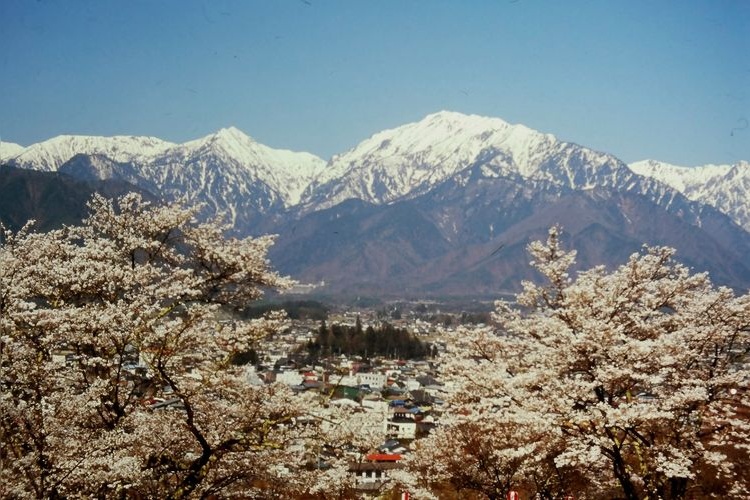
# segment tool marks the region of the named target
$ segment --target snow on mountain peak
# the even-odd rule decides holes
[[[470,166],[486,156],[497,157],[501,167],[525,177],[532,176],[542,163],[542,158],[553,144],[561,144],[552,135],[540,133],[522,125],[513,125],[499,119],[448,111],[441,111],[428,115],[419,121],[377,133],[343,154],[333,157],[323,172],[315,180],[313,187],[321,189],[316,193],[311,188],[306,195],[306,202],[319,207],[331,206],[348,198],[357,198],[377,203],[385,203],[424,192],[440,182]]]
[[[234,126],[229,126],[231,127],[222,128],[210,136],[217,140],[224,141],[228,143],[248,144],[257,142],[253,138]]]
[[[0,140],[0,161],[8,160],[20,154],[25,148],[21,145],[10,142],[7,142]]]
[[[690,191],[709,182],[715,178],[725,176],[733,166],[729,165],[715,165],[711,164],[695,167],[689,167],[679,166],[655,160],[649,159],[632,163],[628,165],[631,170],[640,175],[653,178],[664,183],[682,193],[688,195]]]
[[[715,206],[750,231],[750,164],[743,162],[732,165],[710,165],[688,168],[651,160],[633,163],[628,168],[613,156],[591,150],[517,124],[511,124],[501,119],[449,111],[438,111],[418,121],[375,133],[345,153],[335,156],[327,163],[313,154],[267,147],[231,125],[199,139],[175,145],[153,137],[114,136],[110,137],[63,135],[24,148],[16,144],[0,142],[0,158],[20,167],[42,170],[56,170],[76,155],[102,156],[101,165],[92,159],[89,163],[99,177],[118,176],[167,197],[178,198],[185,194],[220,211],[229,211],[231,220],[239,223],[253,210],[262,213],[301,204],[308,210],[327,208],[347,199],[355,198],[378,204],[415,197],[450,179],[463,182],[474,174],[489,178],[505,178],[523,182],[541,181],[556,188],[587,189],[599,186],[638,190],[643,193],[653,188],[662,194],[680,192],[690,199]]]
[[[126,136],[114,136],[110,137],[71,135],[60,135],[45,141],[31,145],[25,149],[13,159],[14,164],[26,168],[38,170],[55,171],[64,163],[77,154],[104,155],[117,162],[143,161],[153,157],[170,148],[173,144],[154,137]]]
[[[298,202],[302,193],[312,179],[326,163],[312,154],[273,149],[259,143],[236,127],[227,127],[201,138],[181,144],[174,144],[151,137],[116,136],[104,137],[61,135],[22,150],[11,162],[16,166],[38,170],[55,171],[76,155],[100,156],[124,165],[115,168],[101,169],[97,176],[124,175],[128,181],[169,198],[180,198],[187,194],[189,199],[205,203],[219,211],[229,211],[231,221],[237,221],[243,204],[258,207],[261,212],[272,206],[290,206]],[[99,164],[93,160],[93,167]]]
[[[231,126],[220,128],[214,135],[228,135],[244,137],[250,137],[235,126],[229,125]]]
[[[732,165],[725,164],[721,165],[710,164],[694,167],[678,166],[654,160],[645,160],[630,164],[629,168],[640,175],[658,180],[685,195],[688,199],[712,206],[731,217],[738,224],[750,232],[750,207],[747,202],[750,197],[750,164],[746,161],[740,161]]]
[[[298,202],[302,193],[314,176],[325,165],[325,161],[311,154],[271,148],[262,144],[235,127],[227,127],[201,138],[175,146],[155,159],[153,163],[158,169],[172,173],[162,173],[176,179],[187,176],[200,179],[202,184],[212,184],[198,189],[210,191],[216,205],[220,205],[218,198],[248,196],[258,183],[263,184],[264,197],[270,197],[268,203],[280,202],[285,206],[291,206]],[[192,182],[186,179],[178,184]]]
[[[473,114],[468,114],[452,111],[443,110],[428,115],[417,123],[425,127],[437,127],[449,130],[472,130],[476,131],[497,130],[501,130],[513,125],[499,118],[482,116]]]

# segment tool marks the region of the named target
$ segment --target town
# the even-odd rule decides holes
[[[398,302],[375,308],[336,307],[330,311],[321,304],[309,300],[283,304],[296,316],[285,330],[277,333],[260,343],[247,368],[247,376],[253,384],[283,383],[298,393],[312,391],[327,395],[331,405],[348,406],[356,411],[376,415],[375,421],[381,424],[374,429],[363,429],[363,433],[368,431],[381,432],[382,445],[363,457],[353,453],[349,471],[356,479],[356,490],[363,495],[378,495],[387,488],[390,471],[400,468],[402,458],[409,454],[413,442],[425,436],[438,424],[443,409],[445,389],[439,378],[437,367],[440,357],[446,350],[442,335],[456,325],[488,320],[488,304],[473,304],[476,311],[466,312],[434,302]],[[319,346],[318,342],[326,329],[374,332],[385,338],[395,329],[408,332],[409,337],[423,348],[417,357],[404,356],[404,351],[386,348],[386,353],[354,354]],[[270,309],[272,306],[259,308],[256,312]]]
[[[356,479],[356,491],[364,496],[381,494],[387,487],[390,471],[400,468],[402,458],[408,455],[414,441],[426,436],[439,422],[444,406],[445,386],[439,379],[437,365],[446,348],[442,335],[456,325],[480,321],[488,318],[488,313],[480,311],[488,306],[480,304],[476,312],[457,311],[451,306],[441,312],[441,304],[434,302],[403,303],[390,304],[379,309],[338,307],[330,311],[323,304],[307,300],[256,307],[254,314],[287,306],[296,318],[289,320],[287,328],[274,334],[258,343],[257,347],[233,360],[234,364],[244,364],[248,381],[253,385],[284,384],[296,393],[315,392],[329,399],[329,405],[348,407],[356,412],[371,414],[376,425],[371,429],[362,429],[362,433],[373,432],[382,435],[382,444],[362,457],[352,452],[349,472]],[[398,349],[362,356],[324,347],[322,353],[318,343],[328,324],[331,330],[349,329],[387,337],[391,331],[407,332],[410,341],[421,348],[419,357],[401,356]],[[143,404],[154,411],[184,411],[181,398],[170,397],[169,385],[157,390],[148,390],[143,395]],[[151,377],[149,354],[132,349],[123,365],[128,373],[131,386]],[[63,348],[52,351],[52,363],[72,367],[80,359],[73,351]],[[224,316],[223,323],[242,322],[244,318],[230,314]],[[327,466],[323,460],[318,466],[323,469]]]

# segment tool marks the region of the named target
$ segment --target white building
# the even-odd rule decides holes
[[[414,421],[390,420],[386,420],[385,425],[385,429],[387,437],[398,439],[414,439],[416,436],[417,423]]]
[[[301,384],[304,378],[302,374],[295,370],[289,370],[276,373],[276,382],[282,383],[288,385],[297,385]]]
[[[357,373],[355,375],[360,385],[368,385],[374,389],[379,389],[385,386],[387,381],[386,375],[381,373]]]

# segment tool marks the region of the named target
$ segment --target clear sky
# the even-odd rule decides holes
[[[443,109],[503,118],[599,150],[610,152],[628,162],[649,157],[687,166],[750,159],[750,0],[603,1],[479,0],[257,0],[217,1],[0,0],[0,138],[25,145],[61,134],[154,135],[177,143],[203,136],[232,124],[268,146],[313,152],[325,158],[348,149],[379,130],[404,124]]]

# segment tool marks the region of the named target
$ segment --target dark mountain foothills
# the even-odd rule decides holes
[[[311,213],[275,226],[280,237],[269,255],[275,266],[303,282],[316,283],[324,281],[326,292],[344,295],[409,296],[469,296],[490,297],[519,290],[521,281],[538,279],[530,266],[526,245],[536,239],[544,239],[548,228],[556,223],[562,225],[565,245],[578,251],[577,269],[586,269],[601,264],[611,267],[624,263],[631,254],[640,250],[644,244],[673,246],[678,249],[677,259],[697,271],[708,271],[715,282],[742,289],[750,285],[750,235],[718,211],[706,206],[697,206],[678,194],[666,209],[642,195],[602,188],[581,191],[549,186],[545,189],[533,188],[515,179],[484,179],[481,183],[465,184],[452,180],[420,197],[388,205],[373,205],[357,200],[349,200],[329,209]],[[700,212],[700,221],[691,220],[696,211]]]
[[[522,280],[538,279],[530,266],[526,246],[535,239],[544,239],[551,224],[562,225],[565,245],[578,251],[577,270],[601,264],[611,267],[624,263],[629,255],[640,250],[643,244],[675,246],[678,259],[696,271],[708,271],[714,282],[745,290],[750,284],[750,235],[718,210],[693,202],[653,181],[634,176],[630,183],[641,182],[639,190],[610,186],[577,189],[512,175],[488,176],[481,174],[483,161],[476,164],[418,196],[389,204],[373,204],[352,198],[328,209],[311,212],[272,210],[260,215],[250,199],[245,203],[254,224],[237,229],[239,235],[272,233],[280,235],[269,256],[274,268],[302,282],[319,285],[310,293],[342,298],[363,296],[403,298],[493,297],[518,291]],[[114,162],[101,155],[76,155],[53,173],[0,166],[0,221],[13,230],[34,218],[40,231],[76,222],[86,215],[86,202],[95,191],[111,197],[136,189],[155,200],[132,164]]]
[[[35,230],[46,231],[67,225],[79,223],[88,213],[87,203],[95,193],[112,198],[134,191],[140,192],[146,199],[157,200],[153,195],[121,180],[101,180],[92,178],[83,180],[62,170],[58,172],[44,172],[18,168],[7,165],[0,165],[0,222],[8,229],[16,231],[25,225],[28,220],[35,220]]]
[[[265,218],[283,212],[283,204],[263,181],[257,180],[248,187],[242,189],[232,183],[237,180],[233,173],[228,173],[224,160],[209,151],[195,160],[188,161],[181,167],[181,176],[171,177],[162,173],[166,179],[154,179],[160,175],[154,172],[144,172],[143,167],[132,163],[115,161],[102,154],[77,154],[59,167],[59,171],[84,181],[98,183],[104,180],[116,181],[118,185],[129,185],[134,189],[144,193],[158,193],[164,200],[186,199],[188,203],[194,203],[200,207],[199,215],[205,219],[215,219],[230,206],[236,208],[233,224],[235,235],[242,236],[249,234]],[[154,169],[166,171],[169,167],[162,165]]]

